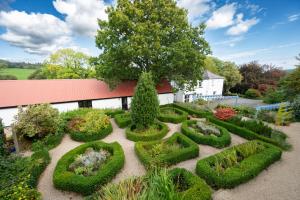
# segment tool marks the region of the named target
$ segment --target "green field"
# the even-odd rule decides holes
[[[17,77],[19,81],[20,80],[24,80],[27,79],[29,75],[35,71],[37,69],[30,69],[14,68],[6,68],[1,70],[0,69],[0,74],[3,75],[13,75]]]

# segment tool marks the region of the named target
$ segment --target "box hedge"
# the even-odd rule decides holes
[[[196,200],[211,200],[212,198],[212,191],[209,185],[207,185],[205,181],[187,170],[182,168],[175,168],[169,171],[171,177],[175,183],[176,184],[182,184],[183,191],[178,192],[178,195],[180,199]]]
[[[231,138],[230,134],[225,128],[215,125],[220,131],[220,137],[208,135],[202,135],[197,133],[191,129],[190,128],[189,126],[193,124],[195,124],[198,122],[195,120],[189,120],[184,122],[183,121],[181,128],[182,133],[194,141],[199,144],[209,145],[214,147],[221,148],[228,146],[231,142]]]
[[[115,118],[115,121],[119,128],[124,128],[130,125],[131,123],[131,117],[130,113],[124,113],[122,114],[116,114],[114,118]]]
[[[214,114],[212,113],[204,110],[200,110],[195,107],[190,106],[186,105],[184,105],[181,103],[176,103],[172,104],[169,104],[172,106],[179,109],[184,111],[191,115],[194,115],[201,118],[205,118],[206,117],[211,116]]]
[[[163,107],[161,108],[160,109],[160,113],[158,117],[158,121],[159,120],[163,122],[180,123],[187,119],[188,115],[186,112],[176,108],[172,107]],[[177,114],[172,114],[164,113],[164,111],[172,111],[176,113]]]
[[[96,142],[91,142],[81,145],[65,154],[58,162],[53,175],[53,183],[56,188],[64,190],[77,192],[82,194],[87,195],[92,193],[108,182],[122,169],[124,165],[125,159],[124,153],[119,143],[115,142],[110,144],[99,141],[94,141]],[[92,176],[84,176],[78,175],[68,170],[69,166],[79,154],[83,154],[87,148],[92,148],[96,150],[103,149],[107,150],[111,153],[111,157],[104,163],[98,171],[96,175]]]
[[[262,144],[265,148],[257,153],[253,154],[239,162],[239,163],[231,167],[226,169],[223,173],[219,173],[212,167],[214,162],[217,162],[220,157],[225,154],[229,154],[228,155],[239,148],[243,148],[243,145],[248,145],[246,143],[229,148],[222,152],[198,161],[196,167],[196,172],[201,178],[205,179],[208,184],[216,188],[232,188],[253,178],[270,165],[281,158],[282,153],[280,149],[270,144],[261,141],[255,140],[247,143],[258,143]]]
[[[83,131],[78,131],[70,130],[70,135],[73,140],[78,141],[88,142],[102,139],[111,133],[113,130],[111,123],[109,123],[109,125],[105,128],[101,129],[99,132],[91,134],[87,134]]]
[[[126,113],[124,112],[126,111],[119,109],[104,109],[105,114],[112,118],[116,117],[115,116],[115,115],[120,114]]]
[[[193,158],[197,157],[199,154],[199,146],[193,141],[184,135],[180,133],[174,133],[172,136],[163,140],[146,142],[137,142],[135,145],[135,151],[137,155],[143,164],[147,167],[151,167],[151,165],[155,163],[155,160],[159,160],[160,163],[166,165],[170,165],[174,164]],[[160,143],[164,141],[166,141],[171,143],[176,141],[181,144],[184,148],[182,148],[177,151],[172,152],[166,155],[159,155],[159,156],[155,158],[151,157],[148,152],[147,150],[155,145]]]
[[[135,125],[130,125],[130,126],[126,128],[125,135],[126,133],[126,138],[132,141],[149,141],[158,140],[162,138],[168,133],[169,129],[167,125],[161,122],[158,122],[158,121],[154,123],[156,123],[160,129],[161,130],[157,132],[153,132],[153,134],[148,134],[150,133],[144,134],[138,133],[133,131],[133,130],[135,127]]]

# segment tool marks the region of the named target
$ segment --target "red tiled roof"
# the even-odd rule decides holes
[[[108,86],[105,82],[94,79],[62,79],[58,80],[0,80],[0,107],[13,107],[21,105],[26,105],[42,103],[56,103],[98,99],[113,98],[131,96],[133,96],[136,81],[126,81],[122,83],[117,87],[113,90],[110,90]],[[168,81],[165,80],[157,86],[158,93],[172,93],[172,88]]]

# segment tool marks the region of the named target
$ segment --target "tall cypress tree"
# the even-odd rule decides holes
[[[131,108],[131,115],[133,124],[139,129],[147,128],[148,127],[152,124],[153,124],[158,114],[159,110],[159,101],[157,95],[157,93],[154,82],[153,82],[151,73],[147,72],[144,72],[139,79],[138,83],[136,87],[134,95],[132,99]]]

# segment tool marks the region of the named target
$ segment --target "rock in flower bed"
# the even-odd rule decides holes
[[[116,200],[123,199],[138,200],[161,199],[165,199],[180,200],[184,199],[195,200],[211,200],[212,191],[210,187],[206,184],[204,180],[194,175],[190,172],[184,169],[176,168],[169,171],[166,169],[160,169],[152,170],[144,176],[140,177],[131,177],[116,184],[111,183],[102,188],[98,191],[92,195],[86,198],[86,200],[96,200],[100,199],[105,200]]]
[[[187,119],[188,115],[188,113],[177,108],[171,107],[163,107],[160,109],[160,113],[158,117],[159,120],[164,122],[179,123]]]
[[[212,146],[219,148],[222,148],[227,146],[230,145],[231,141],[231,137],[228,131],[224,128],[216,125],[210,122],[206,119],[205,118],[201,120],[189,120],[182,123],[181,129],[183,134],[184,134],[191,139],[199,144],[204,144]]]
[[[270,144],[262,142],[263,141],[254,140],[249,142],[227,149],[222,152],[198,161],[196,167],[196,172],[201,178],[205,179],[207,183],[216,188],[232,188],[253,178],[259,174],[263,170],[276,161],[280,159],[282,153],[280,149]]]
[[[81,145],[65,154],[58,162],[53,175],[53,183],[56,188],[64,190],[77,192],[82,194],[87,195],[92,193],[108,182],[121,170],[124,165],[125,159],[124,153],[121,146],[117,142],[111,143],[106,143],[99,141],[94,141],[96,142],[91,142]],[[84,168],[86,167],[91,169],[85,170],[80,169],[81,167]]]
[[[165,165],[170,165],[196,157],[199,155],[199,146],[194,142],[190,139],[184,135],[180,133],[175,133],[170,137],[160,141],[144,142],[137,142],[135,145],[135,151],[139,158],[146,167],[149,167]]]

